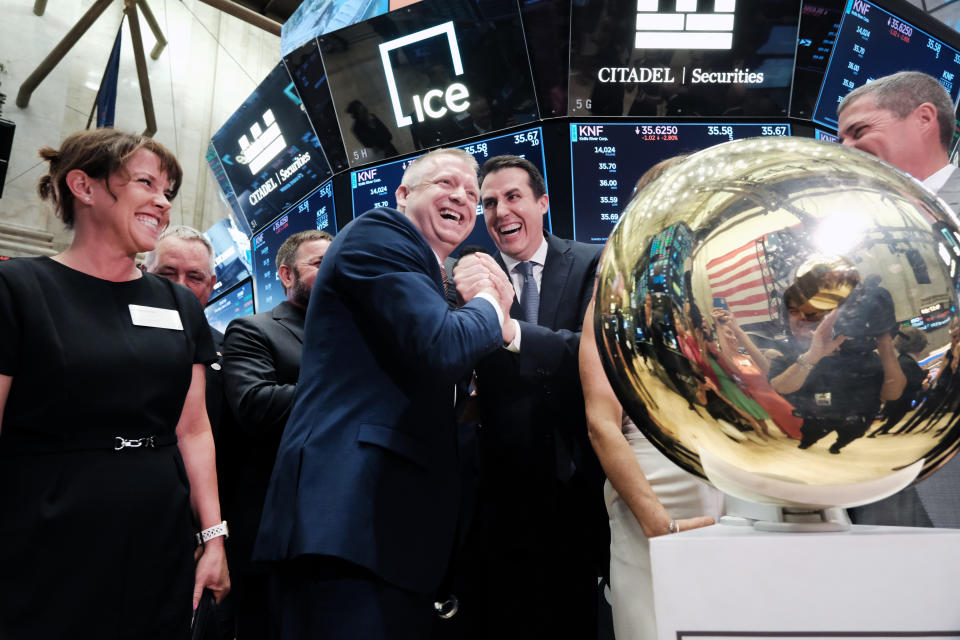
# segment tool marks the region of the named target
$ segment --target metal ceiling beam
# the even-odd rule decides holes
[[[229,0],[199,0],[206,4],[255,26],[279,37],[281,33],[282,24]]]

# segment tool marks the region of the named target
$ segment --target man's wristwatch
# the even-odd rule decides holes
[[[196,542],[198,546],[214,538],[222,536],[228,539],[229,533],[226,520],[222,522],[218,524],[203,530],[195,534],[196,538]]]

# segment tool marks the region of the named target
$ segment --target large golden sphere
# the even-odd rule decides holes
[[[835,144],[795,138],[755,138],[718,145],[677,163],[633,198],[610,237],[601,266],[594,323],[605,368],[626,411],[649,439],[675,463],[732,495],[768,504],[808,507],[848,507],[877,500],[930,473],[956,452],[960,438],[957,416],[960,403],[960,335],[956,311],[960,235],[953,212],[917,181],[871,156]]]

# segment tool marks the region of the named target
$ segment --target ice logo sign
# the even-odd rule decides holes
[[[281,131],[272,111],[268,109],[263,114],[262,120],[265,128],[261,127],[260,123],[255,123],[250,127],[251,141],[246,134],[242,135],[238,141],[241,151],[234,159],[241,163],[247,164],[252,174],[256,175],[259,171],[284,150],[287,146]]]
[[[401,103],[390,55],[393,50],[434,37],[446,36],[455,76],[461,76],[464,71],[452,20],[448,22],[432,27],[380,44],[379,49],[397,125],[403,127],[411,125],[413,121],[412,116],[404,114],[404,109]],[[423,122],[428,118],[440,118],[447,114],[448,110],[457,113],[465,111],[469,106],[469,92],[466,86],[457,81],[444,88],[432,88],[420,95],[412,96],[414,115],[418,122]]]
[[[698,12],[698,5],[707,4],[701,0],[676,0],[675,12],[660,12],[660,0],[637,0],[637,15],[635,49],[703,49],[728,50],[732,48],[733,29],[736,0],[714,0],[714,8],[712,12]]]

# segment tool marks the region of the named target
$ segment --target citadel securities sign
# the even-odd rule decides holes
[[[676,69],[665,67],[601,67],[597,73],[597,80],[602,83],[631,83],[640,84],[652,83],[675,84],[679,78],[681,84],[686,84],[687,78],[687,66]],[[732,83],[761,85],[764,81],[764,73],[736,68],[728,72],[705,71],[695,66],[690,72],[690,84],[728,84]]]
[[[598,22],[588,9],[572,4],[570,32],[579,34],[570,43],[570,78],[568,94],[568,116],[783,116],[789,105],[797,43],[801,0],[635,0],[621,3],[607,3],[607,20]],[[611,36],[622,46],[611,47]]]
[[[404,114],[390,56],[390,51],[434,37],[446,36],[455,77],[463,75],[464,71],[453,22],[449,21],[442,24],[432,27],[380,44],[379,49],[390,97],[398,127],[406,127],[413,123],[411,116]],[[444,88],[433,88],[425,92],[422,97],[418,94],[411,97],[417,121],[422,123],[427,118],[440,118],[446,115],[449,111],[457,113],[465,111],[469,106],[469,92],[466,86],[457,81]]]
[[[732,49],[736,0],[714,0],[712,12],[700,12],[698,4],[705,4],[696,0],[676,0],[674,12],[661,12],[660,0],[638,0],[634,49],[700,49],[727,50]],[[597,72],[597,80],[602,83],[639,84],[662,84],[687,83],[688,69],[684,66],[679,68],[661,67],[601,67]],[[695,67],[689,70],[690,84],[736,84],[759,85],[764,82],[764,73],[735,68],[727,72],[704,71],[701,67]]]

